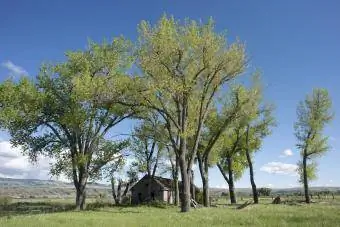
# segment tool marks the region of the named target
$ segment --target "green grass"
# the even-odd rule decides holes
[[[340,226],[340,206],[329,204],[293,205],[274,205],[268,204],[266,205],[251,205],[241,210],[237,210],[232,207],[204,208],[194,209],[189,213],[180,213],[178,208],[171,207],[163,209],[159,208],[149,207],[103,208],[92,211],[77,212],[73,211],[59,213],[11,216],[0,218],[0,226],[8,227],[21,226],[30,226],[34,227],[45,226],[68,226],[72,227],[83,226],[183,226],[187,227],[192,226],[310,226]]]

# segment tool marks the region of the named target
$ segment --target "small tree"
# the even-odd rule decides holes
[[[129,169],[126,174],[127,179],[125,180],[122,179],[122,177],[114,177],[114,174],[112,174],[111,179],[111,181],[112,195],[116,205],[120,205],[122,201],[122,198],[126,197],[127,194],[133,184],[138,181],[138,172],[134,165],[133,165],[129,167]],[[122,191],[122,187],[125,186],[125,188],[123,192]],[[117,188],[116,186],[117,184]]]
[[[134,159],[135,159],[134,164],[138,168],[139,172],[148,174],[149,183],[148,186],[148,194],[151,198],[151,183],[157,171],[162,170],[163,165],[162,161],[164,161],[165,155],[165,147],[167,142],[167,133],[165,129],[164,123],[161,122],[158,114],[154,112],[143,119],[140,125],[136,127],[133,136],[132,141],[132,148]]]
[[[268,188],[263,187],[259,189],[258,192],[260,196],[270,196],[272,190],[269,188]]]
[[[305,199],[306,203],[310,203],[309,188],[308,181],[316,178],[316,165],[315,158],[322,155],[329,150],[328,137],[323,135],[323,131],[326,125],[332,120],[333,116],[331,110],[332,102],[326,89],[314,89],[312,94],[307,96],[305,100],[300,103],[297,109],[298,120],[295,124],[295,135],[298,141],[297,146],[300,150],[302,160],[298,164],[299,168],[298,171],[300,175],[300,181],[304,184]],[[310,163],[307,161],[314,161]]]
[[[154,177],[158,168],[160,163],[165,156],[165,148],[167,141],[165,128],[164,124],[160,121],[159,117],[156,113],[152,113],[147,117],[143,119],[139,126],[136,127],[133,134],[131,150],[135,159],[136,165],[141,173],[145,173],[152,178]]]

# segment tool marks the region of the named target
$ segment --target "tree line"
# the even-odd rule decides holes
[[[256,187],[253,163],[254,157],[261,147],[264,138],[270,135],[276,123],[273,114],[274,106],[265,100],[259,72],[254,72],[248,87],[237,80],[246,73],[248,61],[244,44],[239,41],[229,43],[224,33],[215,32],[214,22],[201,23],[191,20],[179,21],[171,17],[164,16],[154,25],[143,20],[138,27],[139,37],[135,43],[122,37],[114,38],[112,42],[95,43],[90,41],[87,50],[66,52],[66,61],[58,64],[43,64],[35,78],[25,77],[18,79],[8,79],[0,85],[0,126],[10,133],[12,146],[20,147],[33,163],[40,154],[52,158],[55,162],[51,164],[51,174],[56,176],[63,174],[73,181],[76,191],[76,209],[84,209],[86,205],[86,186],[88,181],[106,178],[111,178],[114,199],[119,203],[121,198],[138,178],[138,173],[145,173],[153,178],[158,173],[169,171],[175,183],[175,203],[181,206],[181,212],[189,212],[193,181],[193,164],[198,164],[203,187],[203,196],[204,206],[209,206],[209,169],[216,165],[228,185],[231,203],[236,203],[235,182],[248,168],[253,195],[254,203],[258,203],[258,191]],[[305,190],[306,202],[310,202],[308,194],[308,180],[316,177],[316,165],[315,158],[329,149],[326,137],[322,134],[325,126],[332,118],[330,97],[325,89],[316,89],[298,107],[298,119],[295,125],[295,129],[302,160],[299,164],[299,171]],[[123,122],[131,119],[137,123],[132,133],[125,139],[112,139],[112,131]],[[130,164],[126,182],[115,174],[126,164],[127,154],[133,155],[134,161]],[[179,179],[181,180],[182,195],[179,199]],[[125,185],[124,193],[120,192]]]

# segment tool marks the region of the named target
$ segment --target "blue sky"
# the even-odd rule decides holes
[[[340,138],[338,126],[340,125],[340,99],[338,90],[340,83],[340,2],[335,0],[323,1],[319,0],[311,1],[304,0],[296,1],[214,1],[169,1],[164,0],[152,1],[64,1],[37,1],[2,0],[0,4],[0,77],[1,81],[9,76],[24,73],[35,76],[41,62],[55,62],[64,60],[64,52],[68,50],[85,49],[88,38],[98,41],[122,35],[135,41],[137,34],[137,24],[142,20],[154,22],[164,13],[173,15],[179,19],[188,18],[206,21],[211,16],[216,20],[216,31],[227,30],[228,37],[233,41],[237,36],[246,43],[247,51],[251,62],[249,71],[258,68],[262,70],[266,98],[277,106],[275,114],[278,124],[272,135],[265,140],[263,148],[257,154],[255,160],[256,181],[259,186],[289,187],[298,185],[297,178],[292,172],[299,157],[293,132],[293,125],[296,119],[296,105],[315,87],[322,87],[328,89],[333,99],[336,116],[333,122],[326,130],[326,134],[330,136],[331,151],[319,160],[319,178],[312,185],[340,186],[340,180],[337,176],[340,172],[338,162],[340,158]],[[44,172],[46,167],[35,167],[25,164],[25,169],[17,170],[16,175],[9,175],[11,168],[19,168],[23,166],[24,158],[15,156],[19,160],[0,158],[7,168],[0,168],[0,175],[28,177],[37,176],[44,179],[45,174],[37,175],[37,168]],[[211,186],[225,187],[225,183],[216,169],[211,169]],[[8,136],[3,132],[0,136],[2,138],[0,155],[8,151],[14,153],[7,145]],[[249,187],[248,172],[235,186],[239,187]],[[115,129],[116,133],[131,130],[132,124],[126,123]],[[199,174],[196,172],[196,183],[200,184]]]

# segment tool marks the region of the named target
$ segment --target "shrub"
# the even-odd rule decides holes
[[[168,205],[167,202],[158,200],[154,200],[147,203],[148,207],[149,206],[160,208],[167,208]]]
[[[124,196],[121,201],[121,204],[124,205],[130,205],[130,197],[126,196]]]
[[[8,196],[0,196],[0,205],[3,206],[7,206],[12,202],[12,198]]]
[[[227,192],[223,192],[222,191],[221,196],[225,197],[229,196]]]
[[[199,191],[201,192],[197,192],[195,196],[197,196],[195,198],[197,203],[202,204],[203,204],[203,192]]]

